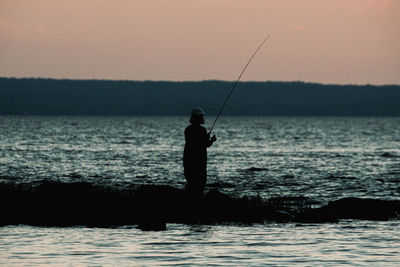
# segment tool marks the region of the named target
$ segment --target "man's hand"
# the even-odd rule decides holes
[[[211,141],[214,142],[217,140],[216,136],[214,134],[211,138]]]

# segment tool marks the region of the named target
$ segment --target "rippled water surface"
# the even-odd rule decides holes
[[[0,265],[44,264],[53,265],[128,265],[193,264],[262,265],[266,264],[289,265],[336,265],[340,264],[400,266],[400,225],[398,220],[386,222],[356,221],[351,220],[332,224],[299,225],[291,224],[235,225],[217,225],[209,226],[169,224],[164,232],[143,232],[133,227],[110,229],[72,227],[68,228],[49,228],[22,226],[0,227]],[[265,117],[222,117],[214,131],[218,140],[209,150],[208,177],[207,191],[212,188],[239,195],[259,195],[266,198],[277,196],[305,196],[320,204],[345,197],[364,197],[382,199],[400,199],[400,118]],[[60,181],[85,181],[97,184],[121,187],[145,184],[167,184],[182,188],[184,184],[182,161],[184,141],[183,133],[188,117],[0,117],[0,179],[2,183],[32,183],[45,180]],[[208,125],[214,118],[208,118]]]
[[[299,266],[326,265],[335,266],[344,264],[353,266],[357,265],[370,266],[400,266],[400,238],[398,234],[400,230],[400,222],[372,223],[368,221],[344,221],[337,224],[320,224],[312,225],[276,224],[245,226],[168,225],[168,230],[160,232],[146,232],[133,228],[106,229],[92,228],[46,228],[22,226],[12,226],[0,228],[0,264],[10,266],[31,265],[111,265],[115,266],[150,265],[248,265],[262,266],[269,265]]]
[[[307,196],[319,201],[326,201],[346,196],[400,198],[400,118],[340,118],[320,117],[316,118],[260,117],[222,117],[214,132],[219,140],[209,150],[208,187],[243,194],[259,194],[265,197],[280,195]],[[107,183],[114,185],[154,183],[183,187],[184,183],[182,163],[182,154],[184,143],[183,131],[187,124],[187,117],[4,117],[0,117],[1,148],[0,153],[0,175],[3,180],[9,180],[29,182],[46,179],[66,181],[89,181],[102,184]]]

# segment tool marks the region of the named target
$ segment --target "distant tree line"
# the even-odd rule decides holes
[[[192,107],[201,106],[210,115],[216,114],[231,89],[233,82],[212,80],[187,82],[159,81],[122,81],[100,80],[72,80],[21,78],[0,78],[0,115],[187,115]],[[235,90],[224,111],[224,115],[318,116],[400,116],[400,86],[394,85],[375,86],[371,85],[329,85],[299,82],[240,82]]]

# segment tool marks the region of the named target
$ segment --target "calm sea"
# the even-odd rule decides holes
[[[0,264],[5,265],[162,265],[196,264],[241,265],[366,265],[400,266],[400,219],[383,222],[361,220],[344,220],[337,223],[314,224],[272,223],[249,225],[190,225],[168,224],[165,232],[143,232],[134,226],[111,228],[9,226],[0,227]],[[221,117],[214,131],[219,140],[209,149],[208,182],[206,190],[215,189],[238,196],[258,195],[266,199],[273,197],[306,197],[318,205],[346,197],[400,200],[400,118],[352,117]],[[0,117],[0,183],[32,184],[43,181],[73,182],[81,181],[118,188],[133,187],[145,184],[166,184],[180,188],[184,187],[182,160],[184,141],[183,132],[188,123],[188,117]],[[214,118],[207,118],[206,126],[210,125]]]

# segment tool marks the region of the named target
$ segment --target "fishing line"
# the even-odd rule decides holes
[[[266,41],[269,39],[270,35],[268,35],[257,48],[250,58],[237,79],[229,93],[220,109],[218,114],[212,125],[212,126],[208,134],[210,135],[216,123],[224,108],[233,92],[237,85],[240,79],[248,66],[257,53]]]

